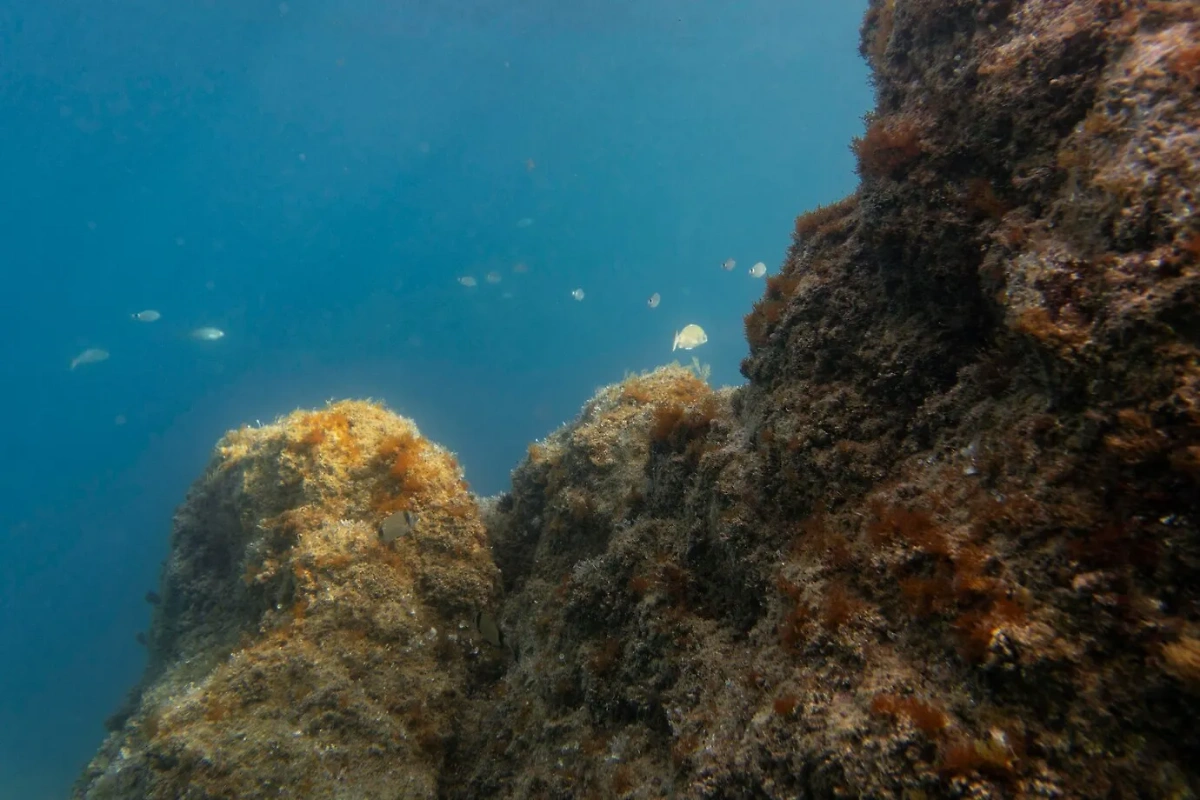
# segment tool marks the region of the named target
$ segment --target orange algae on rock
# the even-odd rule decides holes
[[[452,455],[421,438],[413,423],[371,403],[339,402],[316,412],[296,412],[272,424],[229,433],[176,516],[172,547],[150,636],[150,665],[127,717],[88,769],[78,794],[87,797],[275,797],[279,786],[293,787],[305,797],[329,797],[350,790],[358,797],[432,796],[454,727],[454,698],[467,684],[477,644],[463,631],[475,609],[491,604],[497,579],[478,512],[450,517],[440,508],[473,506]],[[400,440],[420,453],[421,484],[403,487],[420,521],[412,536],[385,548],[379,544],[376,495],[395,481],[390,462],[376,456]],[[336,753],[340,769],[331,770],[313,753]]]
[[[857,159],[859,174],[865,178],[875,178],[893,176],[921,154],[920,128],[915,120],[906,118],[871,118],[863,136],[855,139],[852,144],[852,149]]]

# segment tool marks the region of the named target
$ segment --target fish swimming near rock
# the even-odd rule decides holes
[[[389,544],[401,538],[409,535],[414,531],[418,521],[417,516],[413,511],[405,509],[394,513],[384,519],[379,528],[379,538],[382,543]]]
[[[708,338],[704,330],[699,325],[693,324],[689,324],[675,334],[673,342],[672,351],[679,349],[690,350],[706,343]]]

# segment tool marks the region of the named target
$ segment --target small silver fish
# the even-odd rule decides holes
[[[225,332],[218,328],[212,327],[203,327],[195,329],[191,333],[191,337],[196,340],[201,341],[217,341],[225,336]]]
[[[652,309],[657,308],[659,304],[661,299],[660,294],[656,292],[651,295],[647,301],[648,307]]]
[[[415,513],[407,509],[393,513],[383,520],[379,529],[379,539],[385,544],[389,544],[402,537],[409,535],[414,531],[418,521]]]
[[[585,297],[585,292],[581,288],[577,288],[571,292],[571,297],[577,301],[582,301]]]
[[[767,271],[767,268],[764,262],[758,262],[750,268],[749,273],[753,278],[760,278],[764,277]]]
[[[729,258],[722,262],[721,267],[726,271],[732,271],[736,266],[736,262],[733,258]]]
[[[148,309],[132,314],[132,318],[137,321],[148,323],[155,322],[161,318],[161,314],[156,310]]]
[[[477,280],[473,277],[468,275],[466,276],[462,276],[457,279],[458,283],[465,287],[470,288],[477,286]]]
[[[110,355],[108,351],[101,348],[87,348],[74,358],[70,363],[70,369],[73,370],[77,367],[82,365],[101,362],[107,360]]]

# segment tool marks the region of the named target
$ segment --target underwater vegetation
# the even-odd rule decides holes
[[[145,678],[109,725],[122,731],[124,748],[97,759],[89,770],[87,797],[250,797],[284,786],[296,797],[318,796],[347,769],[380,797],[413,796],[433,790],[452,729],[456,698],[479,659],[479,633],[457,627],[460,619],[491,604],[497,580],[479,515],[452,455],[421,437],[413,424],[371,403],[345,401],[311,412],[297,412],[268,426],[235,430],[219,441],[211,463],[176,515],[171,550],[146,643],[151,658]],[[411,509],[420,521],[401,537],[384,536],[381,526],[397,508]]]
[[[1200,129],[1200,14],[1192,3],[1127,0],[872,0],[862,27],[861,52],[872,66],[878,102],[854,148],[862,183],[854,195],[798,217],[787,256],[746,318],[745,388],[715,390],[686,367],[669,366],[601,389],[571,422],[530,447],[506,494],[481,501],[469,493],[454,458],[383,407],[350,401],[227,434],[178,513],[147,644],[151,665],[76,788],[76,798],[717,797],[1189,797],[1200,791],[1200,313]],[[401,511],[413,522],[386,542],[379,526]]]

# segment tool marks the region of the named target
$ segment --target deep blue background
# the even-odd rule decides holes
[[[141,596],[156,583],[173,512],[223,430],[337,397],[374,397],[415,418],[425,433],[458,453],[477,492],[501,491],[528,443],[572,416],[596,387],[671,360],[671,334],[688,321],[705,326],[711,342],[693,353],[712,366],[714,383],[736,383],[745,345],[740,319],[763,287],[745,272],[757,260],[778,267],[795,213],[853,190],[848,144],[871,100],[864,67],[855,51],[864,0],[616,0],[577,2],[314,0],[227,2],[192,0],[0,0],[0,269],[3,275],[0,524],[0,800],[62,797],[103,736],[101,723],[141,672],[143,656],[133,637],[149,616]],[[87,346],[108,349],[110,360],[68,371],[70,359]],[[186,332],[203,324],[227,330],[220,342],[192,342]],[[147,307],[163,312],[156,324],[135,323],[129,315]],[[471,291],[455,282],[464,273],[480,280]],[[664,298],[654,311],[644,301],[655,290]],[[496,286],[482,280],[491,269],[504,275]]]

